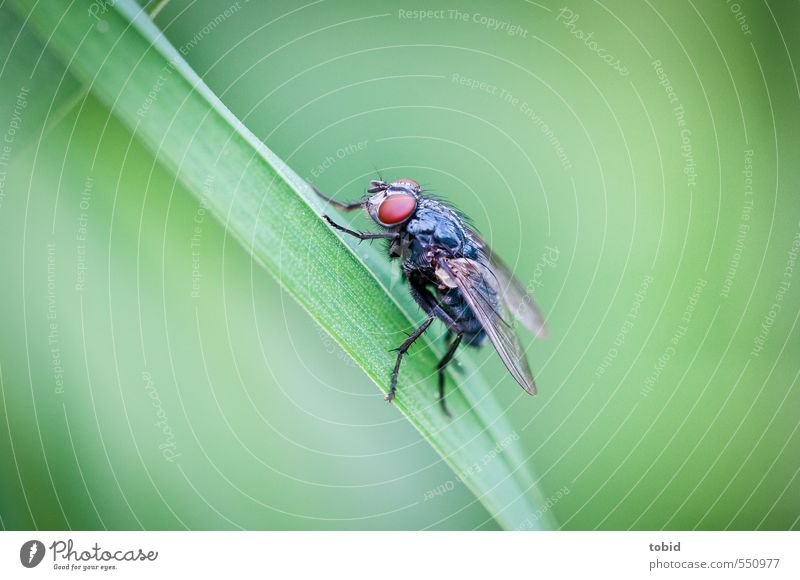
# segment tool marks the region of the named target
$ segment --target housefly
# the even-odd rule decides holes
[[[387,239],[390,259],[401,259],[402,269],[411,295],[428,317],[399,347],[386,400],[391,401],[395,395],[401,361],[411,346],[429,327],[438,318],[447,328],[447,351],[437,365],[439,398],[443,413],[450,415],[445,402],[445,369],[461,343],[475,347],[480,346],[489,338],[509,372],[528,394],[536,394],[535,382],[521,346],[508,317],[509,312],[538,337],[545,337],[547,333],[544,318],[523,286],[476,232],[467,225],[459,213],[441,201],[425,195],[425,191],[413,179],[399,179],[392,182],[371,180],[365,199],[350,203],[337,202],[315,188],[316,193],[340,210],[349,211],[362,208],[383,230],[379,232],[360,232],[338,225],[327,214],[322,217],[336,230],[363,240]]]

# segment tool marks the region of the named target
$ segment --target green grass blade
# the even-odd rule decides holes
[[[84,5],[62,2],[37,3],[31,0],[13,0],[20,13],[94,95],[109,107],[180,181],[204,201],[210,211],[344,349],[384,392],[396,357],[390,351],[422,317],[400,287],[389,290],[393,279],[384,254],[366,244],[357,247],[340,239],[319,217],[325,209],[304,181],[259,141],[214,95],[135,3],[121,0],[103,14],[101,27]],[[485,382],[466,356],[450,380],[462,388],[450,390],[448,401],[456,420],[446,421],[437,405],[434,367],[441,351],[428,341],[425,348],[418,346],[404,362],[399,394],[395,403],[504,528],[550,528],[549,514],[540,514],[545,502],[526,464],[524,451]]]
[[[8,161],[45,136],[49,129],[81,98],[81,85],[67,70],[61,59],[47,51],[42,52],[42,43],[36,34],[25,25],[22,18],[6,6],[0,6],[0,55],[4,56],[0,64],[0,76],[2,80],[2,89],[0,93],[0,118],[13,132],[3,136],[4,144],[14,151],[7,154],[3,161]]]

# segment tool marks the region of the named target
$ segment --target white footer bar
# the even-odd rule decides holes
[[[0,578],[173,578],[196,574],[209,576],[283,578],[337,578],[381,580],[431,578],[546,579],[566,577],[597,578],[684,578],[769,579],[800,578],[800,533],[796,532],[4,532],[0,534]]]

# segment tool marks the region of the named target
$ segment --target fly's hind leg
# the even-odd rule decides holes
[[[452,417],[445,403],[445,369],[452,359],[462,339],[462,334],[457,334],[450,344],[446,353],[437,365],[439,394],[439,400],[443,413],[448,417]],[[448,341],[451,332],[447,332]]]
[[[412,333],[396,350],[398,353],[395,366],[393,371],[389,393],[385,396],[385,400],[390,401],[393,399],[396,391],[400,365],[403,357],[411,346],[428,328],[435,318],[434,316],[428,316],[430,317]]]

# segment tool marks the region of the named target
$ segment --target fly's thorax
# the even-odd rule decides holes
[[[467,241],[465,227],[458,215],[439,201],[422,198],[419,202],[417,210],[413,218],[408,221],[405,229],[412,235],[419,239],[423,246],[441,248],[451,255],[460,256]]]
[[[430,235],[426,234],[417,235],[410,233],[406,227],[401,233],[399,240],[399,246],[405,269],[410,270],[416,270],[429,276],[433,274],[434,266],[434,258],[433,247]]]

